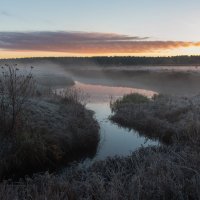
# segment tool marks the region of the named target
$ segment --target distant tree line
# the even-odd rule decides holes
[[[174,66],[188,65],[195,66],[199,66],[200,64],[200,56],[184,56],[162,57],[144,57],[122,56],[117,56],[109,57],[103,56],[105,57],[51,57],[29,58],[7,59],[4,59],[0,60],[0,62],[18,62],[26,64],[29,64],[33,62],[41,62],[49,61],[57,64],[66,65],[81,65],[85,66],[90,65],[97,65],[106,67],[107,66],[141,66],[154,66],[158,65],[163,66],[161,65]]]

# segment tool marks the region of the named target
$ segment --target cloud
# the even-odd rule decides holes
[[[83,54],[95,54],[118,53],[142,53],[157,52],[165,50],[170,50],[178,48],[184,48],[194,46],[200,46],[200,42],[169,41],[150,41],[150,38],[148,37],[131,36],[113,33],[82,32],[52,32],[44,31],[42,32],[0,32],[0,49],[16,51],[34,51],[57,52],[61,52]]]
[[[13,16],[11,14],[6,11],[1,10],[0,13],[0,15],[8,17]]]

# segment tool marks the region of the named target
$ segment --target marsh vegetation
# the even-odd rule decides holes
[[[33,199],[71,199],[69,200],[78,199],[100,199],[113,200],[146,199],[199,199],[199,189],[200,185],[199,164],[200,160],[199,155],[199,146],[179,146],[169,146],[142,148],[135,152],[131,155],[126,157],[116,157],[97,162],[88,168],[75,166],[68,169],[60,175],[47,174],[41,175],[35,175],[32,179],[28,178],[24,181],[13,184],[6,182],[0,183],[1,199],[3,200],[20,199],[26,199],[30,197]]]
[[[186,142],[189,140],[199,141],[200,121],[200,96],[198,95],[190,97],[186,97],[163,95],[155,95],[150,99],[138,94],[129,94],[111,104],[111,107],[114,113],[111,117],[111,120],[115,121],[121,125],[130,127],[138,130],[149,137],[157,138],[163,142],[168,143],[177,143]]]
[[[86,69],[69,69],[74,81],[71,86],[75,83],[75,87],[71,87],[64,89],[56,89],[53,93],[49,85],[38,83],[32,75],[32,70],[22,74],[12,65],[2,69],[1,83],[5,82],[4,87],[1,91],[1,132],[1,147],[0,178],[8,180],[0,182],[0,200],[15,199],[103,199],[200,199],[200,181],[200,147],[200,95],[178,96],[167,94],[161,94],[151,91],[146,95],[145,89],[138,95],[134,89],[120,87],[115,89],[116,83],[133,87],[134,83],[140,85],[139,81],[151,86],[151,78],[156,80],[152,85],[156,85],[166,78],[165,82],[175,83],[195,78],[189,83],[195,83],[195,92],[198,88],[199,74],[189,72],[189,79],[187,72],[177,72],[170,71],[158,72],[135,70],[115,70],[98,68],[94,70]],[[115,97],[110,103],[112,113],[107,131],[112,131],[110,124],[134,130],[130,134],[138,133],[144,137],[159,141],[159,145],[138,147],[130,155],[108,157],[98,161],[94,161],[89,164],[79,163],[79,157],[83,154],[88,156],[96,154],[100,139],[98,120],[100,125],[104,118],[93,117],[93,112],[86,109],[87,97],[81,91],[76,89],[76,78],[86,83],[97,84],[102,81],[102,85],[93,87],[88,84],[79,83],[84,88],[89,90],[99,102],[112,90]],[[7,83],[13,76],[17,78],[12,87]],[[99,110],[103,112],[103,106],[100,102],[97,106]],[[123,74],[121,79],[119,81],[119,74]],[[25,81],[26,89],[22,89]],[[166,87],[161,85],[161,90]],[[129,81],[125,83],[126,77]],[[94,94],[96,90],[99,95]],[[33,173],[47,171],[44,173]],[[69,161],[75,161],[73,164]],[[66,167],[68,163],[72,164]],[[12,180],[6,178],[14,178]]]
[[[0,86],[0,125],[1,149],[0,154],[1,158],[0,165],[0,179],[17,177],[48,169],[55,169],[62,165],[87,154],[91,155],[95,154],[99,138],[98,132],[99,128],[97,123],[93,118],[93,112],[86,110],[85,106],[82,101],[82,98],[76,90],[71,89],[63,91],[61,95],[53,92],[45,93],[45,96],[38,95],[38,88],[30,70],[28,73],[21,72],[16,66],[10,65],[6,65],[2,69],[2,74],[0,77],[1,88]]]

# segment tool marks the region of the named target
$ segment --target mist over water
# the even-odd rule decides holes
[[[87,108],[93,111],[100,126],[100,141],[97,154],[93,160],[99,160],[104,159],[109,156],[122,155],[128,155],[133,151],[142,146],[154,145],[158,145],[158,142],[150,140],[142,136],[136,131],[120,127],[116,124],[113,124],[108,118],[111,114],[109,103],[111,99],[114,100],[128,93],[139,93],[149,97],[151,97],[155,94],[160,93],[178,95],[194,95],[200,92],[200,67],[162,67],[158,66],[148,67],[102,67],[94,65],[82,66],[68,66],[56,65],[50,62],[45,62],[43,63],[33,63],[33,74],[42,86],[43,85],[52,88],[63,89],[67,87],[74,87],[79,89],[85,93],[89,97],[87,100]],[[24,65],[20,68],[29,68]]]
[[[142,94],[151,98],[155,94],[160,93],[178,95],[194,95],[199,93],[200,77],[200,71],[198,67],[131,67],[133,68],[127,67],[122,68],[116,67],[111,67],[105,68],[94,66],[96,67],[78,68],[73,68],[69,69],[71,76],[75,82],[75,87],[80,89],[89,95],[87,107],[95,112],[95,116],[99,123],[101,128],[100,130],[101,138],[99,145],[97,154],[93,160],[105,159],[107,156],[124,155],[128,155],[133,151],[142,146],[154,145],[158,145],[158,142],[150,140],[142,136],[136,131],[120,127],[116,124],[113,124],[108,118],[111,114],[110,105],[109,107],[110,97],[113,100],[118,98],[126,94],[133,92]]]
[[[173,67],[151,67],[134,67],[111,67],[94,69],[82,70],[71,70],[72,76],[73,74],[74,79],[80,82],[88,84],[96,84],[109,86],[120,87],[125,87],[141,89],[149,90],[154,91],[160,93],[176,95],[191,95],[198,94],[200,90],[199,91],[200,77],[200,67]]]
[[[100,85],[118,87],[124,87],[140,89],[149,90],[161,93],[177,95],[193,95],[199,93],[200,75],[200,66],[115,66],[99,66],[94,63],[89,63],[86,65],[75,65],[71,64],[69,65],[59,64],[49,61],[31,62],[30,60],[30,64],[18,63],[19,67],[29,69],[32,65],[34,68],[32,72],[37,78],[40,81],[51,87],[56,87],[60,88],[65,86],[75,84],[75,81],[82,83],[96,85]]]

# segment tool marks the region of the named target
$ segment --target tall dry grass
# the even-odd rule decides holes
[[[1,85],[0,102],[0,117],[3,121],[0,121],[0,147],[0,179],[12,178],[15,179],[24,175],[46,170],[52,170],[62,166],[63,164],[67,164],[75,159],[81,158],[85,156],[93,156],[96,152],[99,139],[99,127],[97,122],[93,117],[93,113],[87,110],[80,100],[79,93],[69,88],[69,91],[65,90],[64,96],[55,96],[52,91],[47,95],[38,97],[36,91],[36,84],[30,70],[27,74],[18,70],[17,66],[13,65],[6,65],[2,69],[2,76],[0,76]]]
[[[159,139],[163,142],[167,143],[178,142],[187,142],[188,139],[199,140],[200,132],[200,94],[192,97],[184,97],[161,95],[155,95],[153,99],[147,102],[136,103],[132,102],[123,102],[123,98],[118,104],[115,108],[113,115],[111,116],[111,120],[121,125],[136,129],[142,134],[152,138]]]
[[[143,200],[150,199],[164,199],[168,200],[196,199],[200,199],[200,168],[199,170],[200,159],[199,155],[200,151],[199,146],[163,146],[161,147],[154,147],[142,148],[127,157],[119,157],[109,158],[105,160],[94,163],[91,167],[87,168],[82,166],[76,167],[76,166],[66,169],[66,171],[59,175],[55,175],[47,173],[42,175],[35,175],[32,179],[28,178],[19,182],[10,184],[8,181],[0,184],[0,192],[2,200],[15,199],[69,199],[94,200],[92,199],[107,200],[122,200],[139,199]]]

